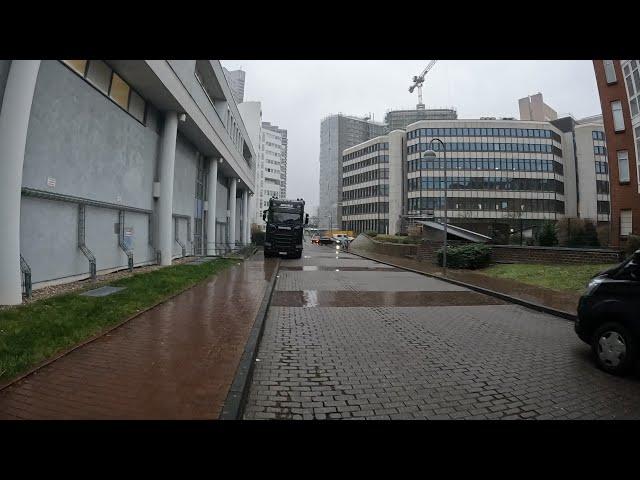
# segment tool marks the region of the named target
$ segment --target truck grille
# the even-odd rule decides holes
[[[280,249],[287,250],[292,248],[295,246],[295,242],[294,238],[290,233],[284,234],[274,233],[272,239],[273,237],[273,247],[276,249]]]

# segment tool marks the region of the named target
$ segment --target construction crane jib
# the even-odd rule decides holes
[[[413,77],[413,84],[409,88],[409,92],[412,93],[417,87],[418,93],[418,100],[417,109],[424,109],[425,107],[422,100],[422,89],[425,77],[435,64],[438,60],[432,60],[422,72],[420,75]]]

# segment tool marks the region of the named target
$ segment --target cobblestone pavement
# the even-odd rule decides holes
[[[411,292],[419,288],[436,295],[440,292],[461,296],[474,293],[456,286],[408,272],[380,272],[378,263],[344,254],[337,256],[330,248],[307,245],[304,259],[282,262],[281,266],[359,266],[363,271],[281,270],[261,342],[245,415],[247,419],[640,419],[640,381],[638,377],[618,378],[599,371],[591,360],[589,347],[577,338],[569,321],[510,304],[474,301],[463,304],[407,307],[401,305],[402,295],[390,297],[382,306],[343,306],[327,291],[380,292],[381,296],[394,292]],[[306,301],[287,304],[288,295],[297,289]]]

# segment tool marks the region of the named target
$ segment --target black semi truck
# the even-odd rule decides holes
[[[263,212],[263,218],[266,222],[266,231],[264,245],[264,257],[280,256],[284,256],[288,258],[301,258],[303,247],[303,230],[309,219],[308,214],[304,215],[304,207],[305,203],[303,199],[289,200],[283,199],[271,198],[269,201],[269,208]]]

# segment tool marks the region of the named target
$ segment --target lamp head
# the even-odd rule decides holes
[[[430,158],[432,159],[437,158],[437,154],[436,153],[434,150],[430,149],[431,150],[427,150],[423,155],[423,158]]]

